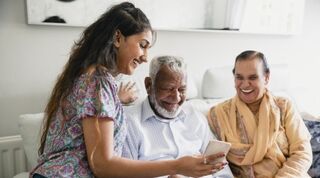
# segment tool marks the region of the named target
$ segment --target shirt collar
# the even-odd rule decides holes
[[[142,115],[141,113],[142,118],[142,122],[144,122],[152,118],[157,120],[161,122],[170,122],[178,120],[184,121],[186,118],[186,114],[182,106],[182,110],[181,111],[176,118],[172,119],[163,119],[163,118],[156,115],[152,109],[149,101],[148,97],[143,101],[142,106]]]

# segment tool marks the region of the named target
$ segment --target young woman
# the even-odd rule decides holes
[[[123,143],[127,133],[126,120],[121,103],[117,95],[117,88],[114,80],[115,76],[121,73],[129,75],[142,63],[147,61],[147,52],[153,42],[153,31],[147,18],[143,12],[130,3],[125,2],[114,6],[110,9],[85,30],[81,38],[74,46],[69,60],[57,81],[45,110],[46,116],[41,140],[39,164],[31,171],[31,177],[131,177],[152,177],[179,174],[198,177],[212,173],[214,166],[205,164],[216,157],[188,156],[175,160],[149,162],[145,161],[137,161],[121,158]]]

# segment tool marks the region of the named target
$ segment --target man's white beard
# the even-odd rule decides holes
[[[155,97],[155,95],[153,92],[150,96],[150,103],[153,104],[154,109],[158,112],[157,113],[161,115],[162,117],[167,118],[173,119],[174,118],[178,116],[181,111],[181,106],[177,106],[179,107],[175,109],[176,110],[170,112],[160,106],[157,101]]]

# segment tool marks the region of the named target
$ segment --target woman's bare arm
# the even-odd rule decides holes
[[[138,177],[155,177],[159,176],[180,174],[195,177],[199,177],[213,173],[213,170],[217,167],[214,165],[208,165],[203,163],[204,157],[186,156],[176,160],[158,161],[144,161],[130,160],[113,155],[113,142],[114,122],[110,119],[84,118],[82,122],[88,160],[91,169],[97,177],[111,177],[115,178],[120,177],[131,177],[129,178]],[[216,159],[216,156],[210,156],[206,158],[208,161]]]

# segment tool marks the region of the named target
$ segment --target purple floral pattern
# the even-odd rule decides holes
[[[113,118],[114,122],[114,153],[119,157],[122,153],[123,144],[127,131],[123,109],[121,103],[117,95],[117,88],[114,80],[112,76],[108,74],[103,76],[95,74],[83,74],[76,81],[71,93],[68,95],[67,99],[61,102],[59,109],[55,114],[51,123],[49,129],[46,139],[46,143],[43,154],[39,156],[38,165],[30,174],[37,173],[49,177],[94,177],[87,160],[81,120],[86,117],[95,116],[101,119]]]

